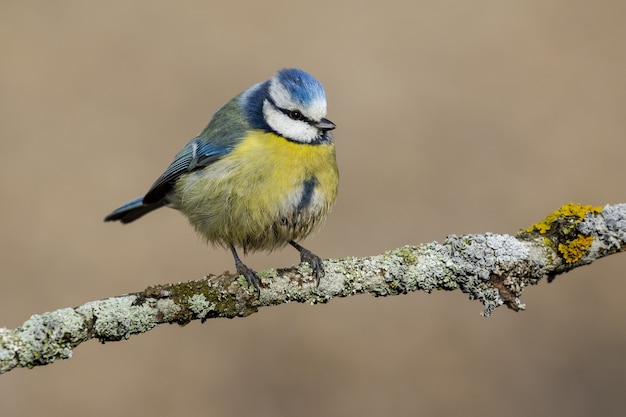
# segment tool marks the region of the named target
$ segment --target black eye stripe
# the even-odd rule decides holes
[[[282,108],[276,105],[275,101],[270,97],[266,98],[270,104],[276,109],[282,113],[288,116],[291,120],[303,121],[313,126],[317,123],[310,119],[305,116],[298,110],[290,110]]]

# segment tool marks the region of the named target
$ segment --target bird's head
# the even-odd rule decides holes
[[[292,141],[302,143],[327,143],[333,140],[329,131],[335,128],[335,124],[325,118],[327,109],[325,92],[321,83],[304,71],[297,69],[281,69],[271,79],[253,86],[241,95],[241,105],[244,115],[253,128],[262,129],[274,132]]]

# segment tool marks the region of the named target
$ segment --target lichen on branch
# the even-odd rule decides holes
[[[551,281],[557,275],[614,253],[623,251],[626,243],[626,204],[597,207],[569,203],[550,214],[543,220],[513,235],[488,233],[457,236],[451,234],[442,243],[434,242],[417,246],[407,246],[371,257],[324,260],[326,275],[317,287],[309,265],[260,272],[261,293],[259,298],[244,278],[232,274],[210,275],[198,280],[153,286],[138,292],[91,302],[75,308],[68,308],[33,316],[17,329],[0,328],[0,373],[19,367],[30,368],[51,363],[58,359],[69,359],[72,355],[72,349],[81,343],[94,338],[102,342],[126,340],[133,334],[143,333],[163,323],[185,325],[191,321],[222,317],[244,317],[257,312],[259,308],[291,302],[324,303],[334,298],[366,293],[376,296],[390,296],[415,291],[460,290],[483,304],[483,315],[488,316],[499,306],[505,305],[516,312],[525,308],[520,299],[525,286],[537,284],[546,274]]]

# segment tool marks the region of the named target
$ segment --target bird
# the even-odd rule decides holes
[[[270,251],[290,245],[300,252],[300,262],[310,264],[318,286],[324,274],[322,259],[296,242],[306,237],[324,221],[336,200],[339,178],[334,141],[331,132],[337,126],[327,118],[326,93],[321,83],[305,71],[295,68],[283,68],[267,80],[256,84],[235,96],[216,111],[204,129],[184,146],[144,195],[119,207],[105,217],[105,222],[118,221],[124,224],[132,222],[152,211],[167,206],[180,211],[199,234],[210,244],[230,249],[238,275],[242,275],[260,297],[260,280],[257,272],[243,263],[236,250],[241,249],[245,254],[261,250]]]

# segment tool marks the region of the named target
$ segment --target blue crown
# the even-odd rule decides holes
[[[325,93],[323,86],[314,78],[309,74],[299,69],[292,68],[290,69],[283,69],[278,72],[275,77],[279,83],[285,87],[295,102],[305,107],[318,100],[326,100]]]

